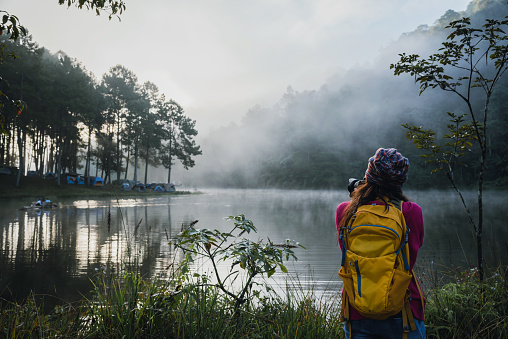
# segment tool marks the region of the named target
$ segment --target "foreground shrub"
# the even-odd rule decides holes
[[[186,230],[182,231],[174,242],[175,247],[183,252],[185,256],[180,268],[180,278],[189,286],[203,285],[210,286],[211,277],[207,274],[200,274],[188,271],[190,266],[195,260],[203,260],[211,263],[214,282],[212,286],[218,287],[219,291],[223,293],[224,298],[229,298],[234,304],[234,317],[242,309],[248,307],[255,296],[259,294],[258,286],[265,287],[265,284],[260,284],[255,278],[265,276],[269,279],[278,269],[287,274],[287,269],[284,264],[288,260],[298,260],[292,248],[304,247],[287,239],[285,244],[274,244],[271,240],[265,241],[261,240],[255,241],[241,237],[244,233],[258,233],[254,223],[243,215],[229,217],[226,219],[235,222],[230,232],[222,232],[218,230],[198,229],[192,225]],[[231,268],[229,273],[223,277],[219,271],[218,262],[228,262]]]
[[[456,278],[456,282],[446,284],[442,287],[431,290],[428,296],[428,303],[426,309],[426,326],[428,338],[508,338],[508,284],[506,280],[506,269],[499,269],[481,284],[475,274],[468,272],[462,274]]]

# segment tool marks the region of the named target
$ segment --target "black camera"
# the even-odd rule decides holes
[[[362,180],[354,178],[350,178],[349,180],[349,184],[348,184],[347,188],[350,194],[358,187],[358,185],[362,183]]]

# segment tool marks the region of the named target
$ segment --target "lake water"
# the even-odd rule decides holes
[[[233,223],[223,218],[243,214],[254,222],[259,232],[248,237],[255,240],[268,238],[275,243],[283,243],[288,239],[300,242],[306,249],[294,249],[299,260],[287,263],[291,278],[295,276],[304,289],[312,288],[321,293],[334,294],[341,288],[337,274],[340,267],[340,255],[334,221],[336,205],[348,199],[347,192],[339,191],[243,190],[203,190],[200,194],[155,196],[128,199],[68,200],[58,201],[61,207],[40,213],[19,210],[20,201],[3,201],[0,207],[0,297],[24,299],[32,289],[37,294],[49,295],[57,300],[75,300],[91,289],[90,278],[103,270],[113,274],[121,274],[127,269],[134,270],[146,277],[165,276],[172,263],[180,261],[181,255],[168,245],[168,239],[177,235],[181,229],[193,221],[198,220],[196,227],[226,231],[232,229]],[[431,277],[430,273],[453,266],[470,267],[476,262],[476,248],[472,230],[459,199],[453,192],[433,191],[427,192],[411,191],[406,194],[423,208],[425,225],[425,241],[418,258],[418,275]],[[484,253],[491,265],[508,264],[508,229],[505,225],[508,218],[507,200],[508,192],[485,192]],[[278,272],[269,281],[276,289],[284,285],[287,274]],[[465,197],[473,213],[476,205],[476,192],[466,192]],[[208,262],[196,262],[193,268],[202,274],[211,269]],[[228,272],[231,262],[221,265],[221,272]]]

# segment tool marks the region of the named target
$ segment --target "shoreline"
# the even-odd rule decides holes
[[[29,199],[33,200],[40,196],[53,200],[60,198],[100,198],[139,197],[170,195],[196,194],[200,191],[193,192],[189,191],[161,192],[152,192],[154,191],[139,192],[134,190],[128,191],[123,191],[118,187],[106,184],[105,186],[100,187],[72,184],[62,184],[60,187],[55,180],[47,180],[36,177],[22,177],[20,181],[20,187],[16,187],[16,176],[6,175],[0,175],[0,201],[8,199],[13,199],[20,200]]]

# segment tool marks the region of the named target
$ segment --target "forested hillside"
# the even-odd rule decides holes
[[[442,135],[449,121],[446,112],[465,114],[467,109],[458,98],[441,91],[427,91],[419,97],[419,88],[410,77],[394,76],[389,64],[397,62],[401,53],[415,53],[425,56],[435,53],[448,34],[446,27],[450,21],[469,16],[474,25],[482,25],[486,18],[503,19],[508,15],[508,7],[504,1],[472,1],[466,11],[459,13],[449,10],[430,27],[420,26],[412,32],[402,34],[398,40],[391,43],[378,54],[370,65],[361,65],[342,74],[332,75],[320,89],[299,91],[289,87],[278,103],[272,107],[256,106],[250,109],[241,121],[214,131],[203,141],[203,155],[199,161],[200,165],[192,171],[195,184],[205,186],[236,187],[323,188],[327,189],[344,188],[349,177],[363,177],[368,158],[380,147],[394,147],[410,158],[411,168],[408,186],[413,188],[432,187],[443,187],[448,185],[446,178],[438,173],[430,174],[431,168],[420,156],[421,152],[405,138],[405,131],[400,124],[424,125]],[[504,77],[497,86],[489,107],[489,158],[486,175],[487,187],[505,187],[508,183],[508,158],[504,152],[508,143],[507,133],[508,77]],[[465,157],[464,166],[456,169],[456,179],[465,187],[475,184],[474,176],[479,155],[476,149]]]
[[[33,41],[31,36],[20,37],[16,42],[2,34],[0,44],[5,46],[5,52],[12,53],[16,57],[2,59],[0,63],[0,111],[2,120],[0,138],[0,167],[13,167],[36,171],[41,178],[47,172],[57,173],[78,172],[86,177],[99,176],[109,183],[115,180],[128,178],[147,183],[149,170],[155,166],[165,167],[169,183],[172,165],[178,160],[186,169],[194,166],[194,157],[202,152],[193,139],[197,135],[195,121],[186,116],[184,110],[175,100],[166,98],[152,82],[139,83],[136,75],[123,65],[112,66],[99,80],[77,60],[71,58],[61,51],[53,54]],[[22,101],[25,108],[21,111],[14,101]],[[138,169],[143,169],[144,178],[138,173]]]

